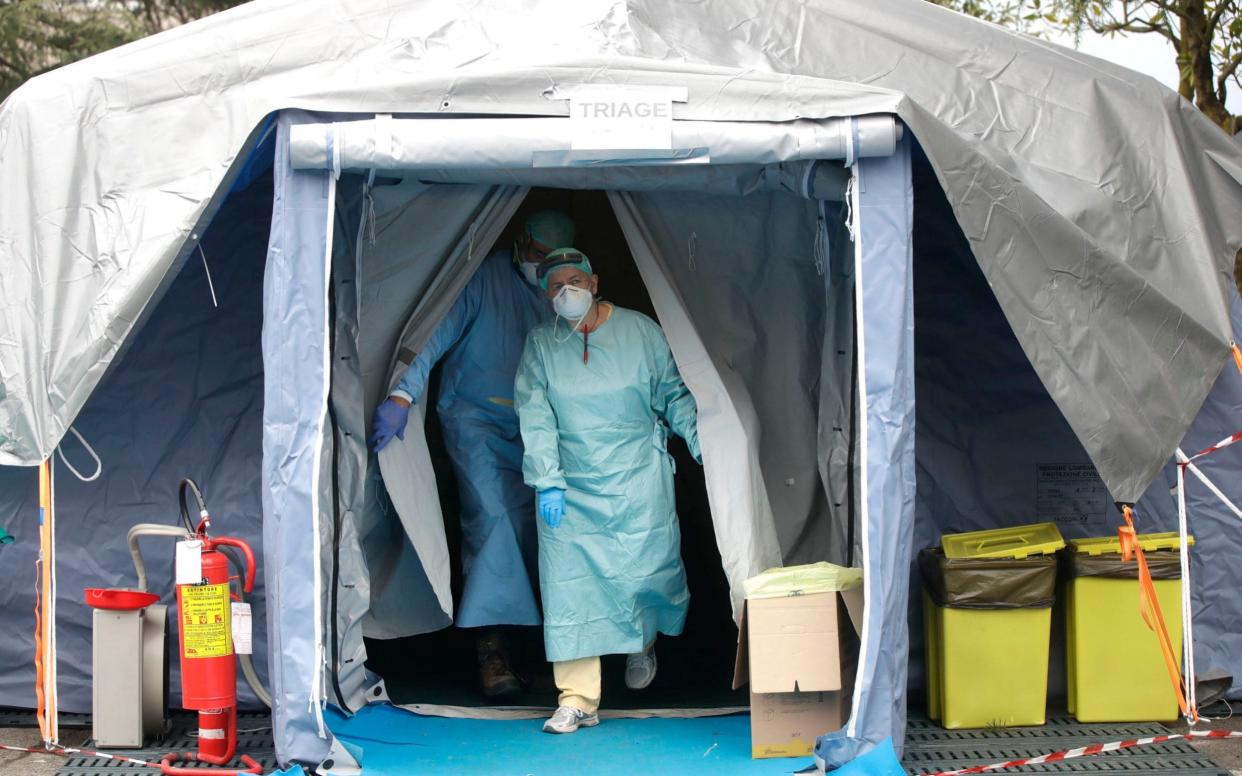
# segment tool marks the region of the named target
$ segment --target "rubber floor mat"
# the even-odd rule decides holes
[[[193,751],[198,747],[194,734],[197,729],[197,714],[179,713],[172,717],[168,733],[142,749],[109,749],[104,752],[155,762],[169,752]],[[261,764],[267,773],[277,767],[269,717],[268,713],[242,712],[238,719],[238,741],[237,752],[248,754]],[[160,772],[155,769],[111,759],[81,755],[67,758],[63,766],[56,772],[57,776],[151,776]],[[94,741],[87,741],[82,748],[94,749]]]
[[[1168,734],[1169,729],[1160,723],[1082,724],[1067,716],[1051,716],[1045,726],[1035,727],[970,730],[945,730],[924,717],[912,715],[908,722],[903,766],[913,776],[1026,758],[1086,745]],[[1040,773],[1131,774],[1135,776],[1229,776],[1229,772],[1183,740],[1053,763],[1012,769],[1001,772],[1007,774]]]

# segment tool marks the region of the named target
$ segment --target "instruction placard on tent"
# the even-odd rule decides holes
[[[230,607],[227,584],[184,586],[179,590],[180,624],[185,658],[201,658],[227,656],[231,654]]]
[[[1061,525],[1089,525],[1105,523],[1112,500],[1108,490],[1093,465],[1077,463],[1037,464],[1036,515],[1040,521],[1051,521]]]
[[[684,89],[655,88],[579,87],[570,94],[571,138],[571,150],[672,150],[672,104],[678,96],[684,101]]]

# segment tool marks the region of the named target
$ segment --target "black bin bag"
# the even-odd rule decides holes
[[[1136,557],[1128,561],[1123,560],[1120,553],[1107,553],[1095,555],[1075,551],[1070,547],[1063,551],[1062,571],[1067,580],[1083,577],[1094,577],[1111,579],[1138,580],[1138,566]],[[1146,551],[1144,555],[1153,580],[1176,580],[1181,578],[1180,552],[1176,549]]]
[[[929,548],[921,551],[917,559],[924,587],[936,605],[947,608],[984,609],[1051,608],[1055,600],[1058,566],[1056,555],[1034,555],[1023,558],[981,558],[949,559],[940,548]]]

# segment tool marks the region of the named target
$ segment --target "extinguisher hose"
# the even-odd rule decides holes
[[[255,670],[253,663],[252,656],[248,654],[237,654],[244,676],[248,684],[258,699],[270,708],[272,704],[271,696],[268,690],[264,687]],[[241,602],[246,602],[245,594],[241,581],[244,577],[246,568],[237,548],[225,545],[217,545],[216,549],[224,554],[237,573],[237,585],[231,586]]]
[[[128,545],[137,577],[138,589],[144,592],[148,590],[145,563],[138,542],[139,538],[145,536],[163,536],[181,539],[192,538],[192,528],[190,536],[182,527],[151,523],[134,524],[129,530],[127,536]]]
[[[269,708],[272,706],[272,700],[270,694],[263,685],[256,672],[253,663],[251,655],[247,654],[238,655],[242,671],[247,683],[255,694],[257,698]]]
[[[209,521],[209,514],[204,499],[198,486],[192,479],[186,478],[181,480],[178,491],[181,517],[188,531],[192,534],[197,534],[197,529],[188,512],[186,501],[187,488],[193,493],[199,509],[200,519]]]

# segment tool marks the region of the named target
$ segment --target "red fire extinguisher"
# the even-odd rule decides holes
[[[213,765],[226,765],[234,758],[237,740],[236,658],[232,639],[229,558],[217,548],[227,546],[240,550],[245,560],[243,591],[249,595],[253,590],[257,564],[252,549],[243,539],[229,537],[209,538],[210,519],[200,493],[192,481],[185,480],[181,490],[183,514],[185,490],[187,483],[198,500],[201,518],[194,533],[200,543],[201,577],[197,583],[178,584],[176,590],[183,707],[199,712],[198,753],[175,753],[165,756],[161,762],[162,773],[174,776],[191,776],[262,773],[261,765],[247,755],[240,756],[246,770],[206,770],[199,768],[178,768],[173,763],[192,760]]]

